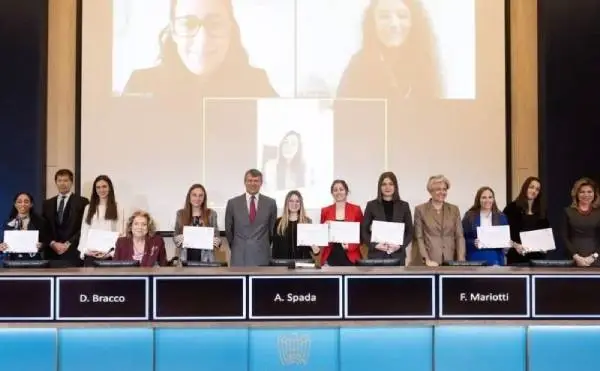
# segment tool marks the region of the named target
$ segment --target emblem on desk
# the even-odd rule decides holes
[[[288,335],[280,335],[278,338],[278,348],[281,364],[285,366],[298,365],[306,365],[308,362],[310,354],[311,340],[310,336],[296,333],[293,333]]]

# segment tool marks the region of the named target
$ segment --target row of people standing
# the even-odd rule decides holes
[[[530,259],[544,259],[544,253],[528,253],[527,247],[521,246],[520,232],[550,228],[542,201],[540,180],[532,176],[525,181],[517,198],[501,212],[496,205],[493,189],[484,186],[477,192],[474,204],[461,219],[459,208],[445,201],[451,183],[443,176],[430,177],[427,186],[431,199],[416,207],[414,221],[408,203],[400,199],[397,178],[392,172],[385,172],[379,177],[377,198],[367,203],[364,214],[359,206],[347,202],[349,188],[344,180],[335,180],[330,188],[334,203],[321,210],[321,223],[335,220],[361,222],[361,242],[368,246],[368,258],[405,260],[407,246],[412,242],[412,264],[438,265],[447,260],[483,260],[495,265],[527,263]],[[73,173],[63,168],[56,173],[55,180],[59,195],[44,201],[42,216],[33,212],[33,198],[27,193],[18,193],[3,230],[39,230],[39,254],[1,254],[0,258],[17,259],[38,259],[42,257],[55,262],[54,266],[80,266],[82,261],[95,259],[140,260],[145,265],[166,265],[166,254],[163,238],[157,235],[153,219],[147,212],[137,211],[125,222],[123,209],[116,202],[114,189],[110,177],[99,175],[94,182],[90,200],[72,193]],[[228,201],[226,212],[226,234],[231,250],[231,265],[236,266],[266,265],[271,258],[286,259],[316,259],[320,264],[337,265],[353,265],[361,257],[360,244],[334,244],[306,247],[296,246],[297,223],[312,223],[306,214],[299,191],[290,191],[286,198],[283,215],[277,219],[277,207],[274,200],[260,193],[262,178],[260,171],[253,169],[246,172],[244,179],[247,192]],[[570,254],[579,266],[595,265],[600,248],[600,206],[598,187],[591,179],[583,178],[576,182],[571,193],[573,203],[566,209],[561,233]],[[183,226],[209,226],[215,229],[214,248],[219,249],[222,245],[215,211],[207,208],[207,194],[203,185],[195,184],[188,191],[183,209],[177,212],[174,237],[179,257],[183,248]],[[480,249],[476,233],[478,225],[510,225],[512,249]],[[405,223],[404,245],[376,244],[370,243],[370,228],[374,220]],[[109,230],[121,234],[114,249],[107,253],[96,251],[87,243],[89,229]],[[215,261],[214,251],[187,249],[187,260]],[[6,243],[1,243],[0,252],[7,250]]]
[[[15,197],[13,206],[2,231],[13,230],[37,230],[39,236],[38,253],[8,253],[9,246],[3,241],[0,245],[0,260],[33,260],[44,259],[51,262],[51,266],[57,268],[82,266],[84,262],[98,259],[137,260],[142,266],[163,265],[167,264],[164,240],[156,234],[156,229],[150,215],[142,211],[136,211],[125,222],[124,211],[116,201],[114,188],[109,176],[99,175],[94,182],[90,199],[78,195],[72,192],[74,173],[67,169],[61,169],[54,174],[58,195],[44,201],[41,214],[35,213],[33,196],[25,192],[18,193]],[[114,247],[108,250],[99,246],[91,246],[88,242],[89,231],[93,229],[116,232],[119,236]]]
[[[446,261],[484,261],[489,265],[529,265],[531,260],[542,260],[546,258],[546,252],[533,251],[537,246],[522,246],[520,233],[551,228],[543,201],[541,180],[532,176],[525,180],[517,197],[501,211],[497,205],[494,192],[490,187],[482,187],[477,191],[473,205],[462,217],[458,207],[445,201],[451,183],[442,175],[429,178],[427,189],[431,196],[430,200],[416,207],[413,221],[409,204],[399,198],[397,177],[392,173],[387,171],[380,176],[378,184],[378,197],[367,203],[364,216],[359,206],[347,203],[348,185],[342,180],[335,180],[330,188],[335,203],[321,211],[321,223],[331,220],[340,220],[361,222],[361,240],[368,248],[367,257],[373,259],[406,259],[406,247],[412,242],[410,265],[438,266]],[[596,183],[587,177],[576,181],[571,192],[572,204],[565,209],[559,232],[567,248],[567,253],[578,266],[599,265],[597,256],[600,252],[600,195]],[[312,222],[305,216],[300,193],[292,190],[287,196],[283,216],[277,220],[274,231],[273,258],[315,258],[320,264],[335,265],[352,265],[361,257],[359,244],[331,244],[323,248],[323,253],[319,255],[319,248],[314,246],[309,250],[295,245],[296,222],[290,224],[289,219],[307,223]],[[371,243],[371,227],[374,220],[406,224],[403,246]],[[477,234],[477,227],[509,225],[512,246],[508,248],[481,248]],[[291,227],[286,233],[286,225]]]
[[[377,198],[368,202],[364,214],[359,206],[347,202],[348,186],[344,180],[335,180],[331,186],[331,193],[335,203],[321,210],[321,223],[332,220],[361,222],[361,242],[368,247],[368,259],[398,259],[403,263],[406,258],[407,247],[412,243],[411,265],[437,266],[448,260],[459,261],[464,260],[485,261],[490,265],[521,264],[533,259],[543,259],[545,254],[537,252],[527,253],[527,247],[521,246],[519,232],[548,228],[549,224],[541,205],[541,184],[539,179],[532,177],[526,180],[518,197],[501,212],[496,204],[494,192],[489,186],[478,189],[473,206],[462,217],[458,207],[445,201],[451,184],[443,175],[429,178],[427,186],[431,199],[415,208],[414,221],[409,203],[400,199],[397,177],[391,172],[385,172],[379,177]],[[320,264],[336,265],[354,265],[361,257],[360,244],[334,244],[321,248],[314,246],[310,248],[296,246],[297,223],[311,223],[304,210],[301,193],[291,190],[286,197],[282,218],[277,219],[273,232],[273,259],[316,258]],[[512,247],[506,251],[501,248],[496,249],[480,248],[477,236],[477,226],[510,225]],[[371,225],[376,221],[404,223],[404,243],[400,245],[371,243]]]

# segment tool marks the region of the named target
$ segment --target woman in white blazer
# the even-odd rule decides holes
[[[112,257],[114,246],[93,246],[94,242],[89,240],[88,237],[91,230],[97,230],[117,232],[119,237],[124,234],[125,227],[124,216],[124,210],[119,208],[115,198],[115,194],[112,182],[108,176],[104,175],[100,175],[94,181],[89,204],[85,208],[82,222],[80,242],[78,248],[80,252],[81,259],[88,265],[95,259],[109,259]]]

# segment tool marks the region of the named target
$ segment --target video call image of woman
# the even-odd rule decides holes
[[[371,0],[364,14],[362,28],[362,45],[358,52],[352,56],[341,78],[337,93],[337,97],[352,98],[421,98],[425,99],[439,98],[441,94],[441,80],[437,61],[435,39],[428,15],[420,0]]]
[[[265,177],[265,187],[272,191],[278,191],[306,187],[306,165],[303,152],[302,138],[299,132],[293,131],[289,131],[283,137],[279,145],[276,159],[266,160],[263,173]]]
[[[259,97],[269,97],[277,95],[271,84],[265,71],[251,66],[249,60],[249,56],[242,43],[239,26],[234,16],[231,0],[169,0],[169,20],[157,37],[160,53],[157,65],[149,68],[134,70],[125,85],[123,96],[133,95],[163,97],[178,99],[195,98],[207,96],[216,97],[238,97],[242,96]]]

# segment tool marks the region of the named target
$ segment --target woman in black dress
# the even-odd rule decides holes
[[[292,190],[286,195],[283,213],[276,221],[273,232],[272,255],[272,259],[314,259],[317,263],[319,260],[320,248],[317,246],[297,246],[297,231],[299,223],[312,223],[311,219],[307,216],[304,208],[302,195],[296,190]]]
[[[598,258],[600,253],[600,199],[597,184],[592,180],[588,178],[582,178],[576,181],[571,191],[572,204],[565,209],[565,217],[562,224],[561,233],[568,251],[577,265],[582,267],[593,266],[600,266]]]
[[[545,259],[546,255],[544,252],[527,252],[528,246],[521,246],[520,232],[550,228],[550,224],[546,216],[545,209],[542,199],[542,190],[539,178],[533,177],[529,177],[523,183],[519,194],[515,200],[507,205],[503,211],[507,218],[510,226],[511,239],[513,242],[513,247],[507,252],[507,265],[529,265],[530,260],[536,260]]]

